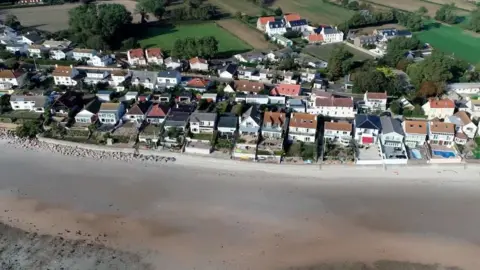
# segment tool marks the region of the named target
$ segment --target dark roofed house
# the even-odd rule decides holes
[[[165,130],[168,130],[173,128],[177,128],[183,131],[185,131],[186,126],[191,113],[190,112],[174,111],[173,112],[173,108],[168,114],[165,120],[164,126]]]
[[[234,64],[227,64],[226,66],[218,71],[219,73],[219,77],[223,78],[232,79],[237,73],[238,65]]]
[[[389,116],[381,116],[380,119],[382,129],[381,134],[381,141],[384,146],[401,147],[403,142],[404,137],[404,133],[402,125],[400,121]]]
[[[152,103],[147,101],[148,102],[140,102],[135,104],[129,109],[125,115],[126,120],[134,122],[139,123],[143,122],[146,118],[146,115],[152,105]]]
[[[376,143],[378,139],[379,134],[382,128],[380,117],[375,115],[357,114],[354,121],[355,129],[355,140],[360,144],[367,145]]]
[[[220,117],[217,128],[218,130],[220,135],[226,137],[231,137],[234,135],[237,128],[237,124],[238,120],[237,116],[236,116],[232,114],[225,114],[221,116]]]

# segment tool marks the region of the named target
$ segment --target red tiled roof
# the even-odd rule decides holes
[[[276,20],[275,19],[273,16],[268,16],[270,17],[260,17],[259,19],[261,24],[264,25],[268,23],[268,22],[272,22]]]
[[[311,42],[320,42],[324,40],[323,35],[319,34],[311,34],[308,36],[308,40]]]
[[[147,113],[147,117],[166,117],[166,116],[168,112],[168,107],[161,104],[157,104],[159,105],[154,105],[149,109],[151,110]]]
[[[324,125],[324,129],[327,130],[336,130],[352,132],[352,124],[349,123],[344,121],[339,121],[341,122],[325,122]]]
[[[148,48],[150,49],[146,49],[146,54],[147,52],[148,57],[163,57],[163,54],[161,49],[159,48]]]
[[[329,98],[317,98],[315,102],[316,107],[353,107],[353,102],[352,98],[340,98],[333,97]]]
[[[140,58],[144,57],[144,53],[143,49],[139,48],[137,49],[133,49],[128,51],[129,54],[131,58]]]
[[[289,22],[291,21],[295,21],[300,20],[302,19],[300,15],[295,13],[292,13],[284,16],[285,20]]]
[[[301,90],[301,86],[299,85],[284,84],[280,84],[275,87],[275,88],[271,90],[271,94],[274,95],[294,96],[298,96],[299,95]]]
[[[23,75],[23,72],[19,71],[5,70],[1,70],[0,73],[0,78],[6,78],[11,79],[21,77],[19,76]]]
[[[283,124],[285,121],[285,113],[275,112],[265,112],[264,114],[264,118],[263,123],[269,123],[283,125]]]
[[[316,129],[317,125],[316,115],[309,114],[305,113],[292,113],[292,115],[289,124],[290,127],[310,128],[312,128]]]
[[[404,121],[404,128],[406,133],[415,134],[427,134],[427,122],[425,121]]]
[[[430,131],[433,133],[447,133],[454,134],[455,132],[455,125],[451,123],[439,122],[431,122],[430,125]]]
[[[187,86],[189,87],[193,87],[204,88],[208,86],[209,82],[210,81],[200,78],[193,78],[187,82]]]
[[[387,93],[385,92],[367,92],[367,99],[387,99]]]
[[[449,99],[445,99],[441,100],[430,99],[429,104],[430,102],[430,108],[455,108],[455,105],[453,101]]]
[[[235,90],[241,92],[249,92],[258,93],[262,91],[265,87],[263,83],[257,82],[253,82],[245,80],[235,80],[234,83]]]
[[[190,64],[194,64],[199,63],[207,64],[207,60],[197,57],[193,57],[195,58],[192,58],[189,60]]]

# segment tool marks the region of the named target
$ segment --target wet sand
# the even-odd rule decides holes
[[[256,164],[239,164],[192,157],[178,157],[176,164],[154,165],[129,164],[111,161],[96,162],[40,152],[32,152],[0,145],[0,222],[31,232],[86,241],[124,252],[130,256],[138,256],[137,269],[145,269],[149,265],[157,269],[283,269],[329,262],[394,260],[424,263],[435,263],[475,270],[480,269],[480,232],[480,174],[477,168],[448,167],[423,169],[411,168],[386,170],[367,168],[326,168],[318,170],[307,167],[300,170],[287,166],[279,167]],[[135,269],[126,263],[123,269]]]

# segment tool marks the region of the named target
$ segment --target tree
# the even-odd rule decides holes
[[[410,38],[402,37],[397,37],[399,38],[392,39],[388,41],[386,53],[383,58],[383,60],[388,66],[392,67],[396,67],[400,60],[405,59],[407,53],[411,50],[415,50],[419,48],[421,44],[419,40],[415,37]]]
[[[476,10],[471,12],[471,14],[469,22],[467,26],[468,28],[469,29],[475,32],[480,32],[480,9],[478,9]]]
[[[422,83],[417,93],[418,96],[426,98],[432,97],[436,97],[440,95],[444,92],[444,90],[443,86],[436,82],[428,81]]]
[[[131,49],[140,47],[140,45],[135,37],[131,37],[127,39],[126,38],[123,42],[122,40],[122,49],[125,50],[129,50]]]
[[[139,0],[136,5],[135,10],[135,12],[141,15],[141,23],[145,22],[148,17],[148,13],[153,14],[157,19],[161,19],[165,12],[165,2],[162,0]]]
[[[18,30],[21,26],[20,22],[16,16],[12,14],[8,14],[5,19],[5,20],[4,24],[16,30]]]
[[[16,129],[16,135],[22,138],[33,138],[42,131],[41,127],[41,123],[37,120],[31,120],[24,122],[20,127],[19,125]]]
[[[328,71],[327,75],[330,80],[335,80],[349,73],[351,68],[352,68],[353,62],[352,63],[353,54],[346,50],[345,46],[342,45],[334,49],[331,54],[330,58],[328,62]]]
[[[11,110],[10,99],[10,95],[6,94],[1,96],[0,97],[0,113],[5,113],[3,112],[9,111]]]
[[[348,9],[355,10],[359,10],[359,3],[356,1],[351,1],[347,6]]]
[[[106,46],[106,44],[100,35],[96,35],[89,37],[86,42],[87,47],[90,48],[97,50],[105,50]]]
[[[452,4],[446,4],[444,5],[439,9],[437,11],[434,18],[439,21],[446,22],[444,23],[454,24],[458,22],[458,18],[456,14],[455,13],[456,7],[454,3],[450,3]]]
[[[388,88],[390,83],[388,78],[384,74],[384,73],[375,69],[367,71],[363,71],[355,74],[353,82],[354,84],[353,88],[353,92],[358,93],[364,93],[368,91],[373,92],[378,92]]]
[[[417,13],[423,16],[428,13],[428,9],[424,6],[421,6],[417,11]]]
[[[402,114],[402,108],[399,103],[400,102],[394,101],[396,102],[391,102],[389,106],[390,111],[394,114],[398,115]]]
[[[396,17],[399,23],[404,26],[411,31],[418,31],[422,30],[424,26],[422,17],[420,14],[416,13],[411,13],[399,12]]]
[[[277,16],[282,16],[283,14],[283,12],[281,8],[279,7],[274,10],[274,14]]]

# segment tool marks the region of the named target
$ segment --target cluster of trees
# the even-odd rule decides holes
[[[302,33],[299,31],[290,30],[285,33],[284,34],[283,36],[290,39],[295,38],[297,38],[302,37]]]
[[[328,62],[328,70],[327,75],[329,80],[336,80],[348,74],[351,70],[353,66],[353,54],[346,49],[344,45],[343,45],[334,49],[332,52]]]
[[[209,59],[214,57],[218,52],[218,40],[213,36],[208,36],[201,38],[197,39],[193,38],[177,39],[172,50],[171,55],[175,57],[182,58],[186,57],[187,58],[197,57],[196,56]]]
[[[338,27],[344,29],[353,28],[357,28],[370,25],[376,25],[396,22],[396,10],[383,10],[381,11],[370,11],[366,12],[360,11],[355,12],[349,20],[343,24]]]
[[[409,51],[419,49],[422,43],[415,37],[410,38],[402,37],[397,37],[399,38],[392,39],[388,41],[386,52],[384,56],[381,61],[381,63],[394,68],[405,70],[408,63],[408,61],[405,57]]]
[[[396,75],[390,68],[386,67],[376,67],[376,63],[371,62],[363,65],[361,69],[352,75],[354,85],[353,92],[358,93],[364,93],[368,91],[376,90],[381,91],[385,91],[391,96],[398,96],[405,92],[409,84],[402,78]]]
[[[92,4],[88,4],[79,6],[69,11],[69,32],[71,35],[72,41],[83,46],[99,50],[112,49],[117,48],[125,38],[131,36],[129,33],[132,20],[132,16],[130,12],[127,11],[124,5],[118,4],[102,4],[98,5]]]
[[[16,16],[12,14],[8,14],[5,18],[4,24],[7,26],[8,26],[15,30],[20,30],[21,26],[22,27],[20,22]]]
[[[439,9],[437,11],[434,18],[439,21],[441,21],[450,24],[455,24],[459,22],[459,17],[455,14],[456,7],[454,3],[450,3],[452,4],[446,4],[444,5]]]
[[[398,23],[404,26],[411,31],[419,31],[423,29],[424,27],[423,21],[422,14],[418,12],[414,13],[398,12],[397,11],[396,16]]]
[[[203,4],[201,0],[187,0],[184,7],[171,10],[170,13],[170,18],[173,20],[211,20],[216,16],[217,12],[215,6],[208,4]],[[156,1],[152,0],[150,1]]]
[[[479,31],[480,33],[480,8],[477,9],[471,12],[470,20],[469,21],[467,27],[470,30],[478,33]]]
[[[165,12],[165,8],[166,4],[165,1],[161,0],[140,0],[136,3],[135,12],[141,15],[141,22],[144,23],[149,18],[149,14],[153,14],[157,19],[161,19]]]
[[[342,0],[340,4],[343,7],[348,9],[357,11],[360,10],[372,10],[372,8],[370,4],[362,2],[360,4],[358,1],[352,0],[354,1],[346,0]]]

